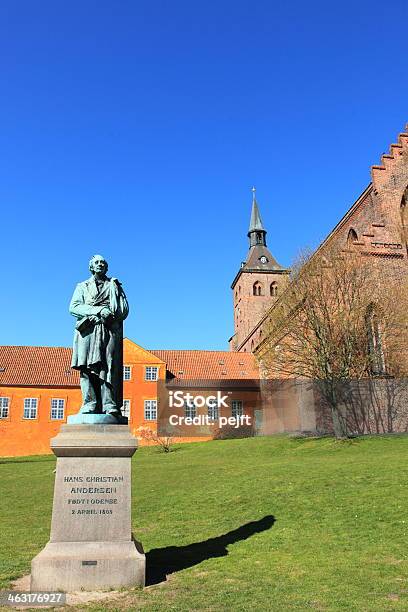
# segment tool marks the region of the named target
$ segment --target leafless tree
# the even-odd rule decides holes
[[[292,280],[286,291],[270,312],[266,324],[266,338],[260,347],[257,355],[270,378],[282,378],[289,377],[314,380],[322,396],[330,407],[334,432],[337,438],[347,437],[347,421],[340,408],[344,401],[349,382],[375,376],[400,375],[406,371],[405,347],[408,339],[407,333],[408,295],[406,278],[384,290],[384,285],[378,275],[380,268],[376,269],[368,259],[356,252],[339,252],[322,249],[314,255],[307,253],[300,256],[293,267]]]
[[[174,437],[170,436],[159,436],[156,431],[146,427],[142,427],[137,430],[138,437],[158,446],[163,452],[167,453],[171,452],[173,446],[176,441]]]

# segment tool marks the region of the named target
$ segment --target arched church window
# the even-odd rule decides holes
[[[257,281],[253,284],[253,295],[256,296],[262,296],[263,294],[263,287],[261,282]]]
[[[382,375],[386,373],[381,325],[377,310],[374,304],[371,304],[367,310],[366,317],[366,321],[368,340],[368,347],[371,373],[374,375]]]
[[[277,296],[278,290],[278,289],[276,281],[273,281],[270,286],[270,296]]]
[[[347,240],[347,244],[351,246],[357,242],[358,242],[358,236],[356,231],[352,228],[349,229]]]
[[[252,340],[251,343],[251,352],[253,352],[254,346],[254,340]]]

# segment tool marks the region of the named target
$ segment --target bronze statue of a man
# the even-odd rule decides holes
[[[77,320],[75,330],[72,361],[71,366],[80,371],[80,382],[82,394],[82,406],[79,413],[86,414],[105,414],[120,420],[123,400],[123,320],[127,317],[129,310],[127,299],[121,285],[117,279],[107,277],[108,264],[102,255],[94,255],[90,261],[89,268],[92,274],[91,278],[77,285],[71,300],[69,311]]]

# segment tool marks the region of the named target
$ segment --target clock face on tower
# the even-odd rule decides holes
[[[265,256],[261,256],[260,258],[260,262],[264,264],[268,262],[268,260]]]

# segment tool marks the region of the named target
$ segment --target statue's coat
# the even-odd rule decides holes
[[[125,294],[118,280],[114,278],[106,278],[99,292],[94,277],[77,284],[68,310],[78,319],[77,327],[87,316],[99,314],[103,307],[108,307],[113,314],[113,319],[107,322],[101,321],[88,327],[83,331],[75,330],[72,361],[71,366],[78,370],[85,368],[90,372],[96,374],[99,378],[115,387],[121,383],[122,373],[122,357],[123,321],[128,316],[129,308]]]

